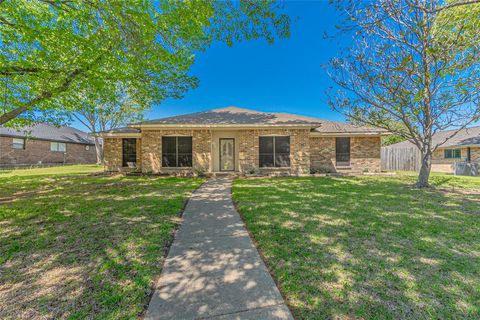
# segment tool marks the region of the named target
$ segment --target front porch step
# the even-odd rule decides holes
[[[239,175],[239,172],[209,172],[211,173],[206,173],[207,176],[212,177],[235,177]]]

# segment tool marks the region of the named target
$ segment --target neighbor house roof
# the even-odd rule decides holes
[[[0,136],[4,136],[24,138],[30,138],[44,140],[64,142],[93,145],[94,141],[91,136],[87,133],[71,127],[62,126],[58,127],[50,124],[42,123],[38,123],[31,126],[27,126],[16,129],[0,126]]]
[[[304,116],[285,113],[261,112],[253,110],[235,107],[228,107],[217,109],[158,119],[145,121],[130,125],[134,127],[151,126],[172,126],[176,125],[183,126],[193,125],[216,126],[259,126],[266,125],[271,126],[293,126],[297,125],[310,127],[313,132],[324,133],[381,133],[386,131],[382,129],[356,126],[349,124]]]
[[[433,135],[432,141],[433,147],[441,143],[440,147],[444,148],[453,147],[480,146],[480,126],[474,127],[466,128],[461,130],[453,137],[449,139],[444,143],[442,143],[456,131],[452,130],[438,132]],[[390,145],[389,147],[393,148],[410,147],[415,145],[409,141],[404,141],[399,143]]]

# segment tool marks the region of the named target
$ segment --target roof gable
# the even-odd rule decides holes
[[[170,117],[140,122],[131,126],[137,127],[146,126],[180,125],[184,126],[191,125],[203,125],[210,126],[229,125],[240,126],[244,125],[263,126],[293,126],[297,125],[310,127],[313,132],[322,133],[376,133],[385,132],[385,130],[375,128],[354,126],[354,125],[293,114],[283,113],[261,112],[253,110],[235,107],[227,107],[212,110]]]
[[[221,124],[248,125],[269,125],[292,124],[309,124],[318,123],[322,120],[303,116],[281,113],[274,113],[262,112],[236,107],[227,107],[200,112],[158,119],[141,122],[139,123],[140,125],[151,124],[180,124],[185,125],[189,124],[202,125],[217,125]]]

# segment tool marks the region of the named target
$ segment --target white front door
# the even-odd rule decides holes
[[[220,171],[234,171],[235,169],[235,157],[234,155],[235,153],[234,149],[235,145],[234,140],[233,138],[220,138]]]

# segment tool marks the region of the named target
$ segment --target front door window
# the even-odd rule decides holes
[[[220,171],[234,171],[235,167],[234,146],[234,139],[220,139]]]

